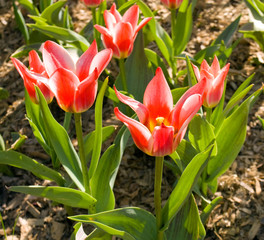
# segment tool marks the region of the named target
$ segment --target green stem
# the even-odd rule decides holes
[[[124,91],[128,92],[127,84],[126,79],[125,68],[124,59],[122,58],[120,59],[119,60],[119,65],[121,77],[123,88]]]
[[[82,127],[81,113],[76,113],[74,114],[75,120],[76,136],[77,136],[79,151],[80,159],[82,168],[83,180],[84,184],[85,192],[89,193],[89,185],[88,174],[88,170],[87,165],[85,159],[84,144],[83,140]]]
[[[175,30],[176,26],[176,9],[172,9],[170,10],[171,12],[171,33],[173,45],[172,52],[172,77],[176,84],[177,84],[177,62],[175,58],[175,34],[176,28]]]
[[[157,240],[163,240],[163,232],[161,231],[159,231],[161,227],[162,223],[161,214],[161,187],[162,179],[163,167],[164,157],[156,157],[155,162],[155,178],[154,195],[155,209],[156,215],[156,219],[157,233],[158,237]]]
[[[72,115],[73,114],[69,112],[65,112],[64,123],[63,121],[63,126],[67,132],[68,132],[70,125]]]
[[[99,37],[98,33],[99,34],[97,30],[94,28],[93,28],[94,38],[96,41],[98,50],[100,47],[100,41]],[[93,20],[93,26],[96,24],[97,24],[96,12],[96,8],[94,7],[92,8],[91,8]]]
[[[212,108],[206,108],[206,120],[210,123],[211,122]]]

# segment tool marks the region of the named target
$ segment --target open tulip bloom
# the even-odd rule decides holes
[[[133,49],[133,44],[139,30],[149,22],[153,18],[146,18],[141,21],[139,25],[138,24],[139,12],[139,8],[136,4],[127,10],[123,17],[120,14],[116,9],[116,5],[114,3],[109,11],[105,10],[104,13],[104,18],[106,27],[98,25],[93,26],[103,35],[101,36],[104,46],[107,48],[111,48],[113,51],[113,56],[117,58],[127,58],[131,53]]]
[[[162,72],[161,68],[157,68],[155,77],[151,80],[146,89],[144,95],[143,104],[133,99],[122,94],[115,89],[116,94],[120,101],[128,105],[136,112],[139,119],[139,122],[121,113],[117,107],[114,109],[117,118],[127,126],[137,147],[149,155],[154,156],[163,156],[168,155],[175,151],[176,148],[183,138],[189,123],[202,105],[202,96],[206,82],[205,78],[197,84],[189,89],[180,99],[173,108],[173,98],[170,89]]]
[[[211,68],[208,64],[206,60],[203,60],[200,67],[200,72],[197,66],[193,65],[193,68],[198,82],[202,80],[204,78],[208,79],[206,85],[204,95],[203,94],[204,101],[203,105],[206,107],[211,108],[215,107],[219,102],[221,99],[223,93],[224,87],[224,82],[228,73],[230,64],[225,65],[222,69],[220,69],[220,65],[218,60],[216,56],[215,56],[211,66]]]
[[[45,98],[49,104],[52,100],[54,95],[44,83],[44,82],[48,83],[49,81],[49,76],[45,69],[44,65],[40,59],[36,51],[34,50],[33,50],[29,52],[29,63],[30,69],[27,68],[22,62],[15,58],[11,58],[12,61],[17,70],[21,76],[23,78],[25,87],[33,103],[38,103],[37,96],[36,98],[35,86],[38,86]]]
[[[99,52],[97,50],[97,46],[95,41],[91,44],[88,50],[84,53],[82,55],[75,64],[69,53],[62,47],[56,43],[51,41],[45,41],[43,48],[43,59],[47,73],[52,75],[47,85],[54,94],[60,107],[67,112],[80,113],[89,109],[94,102],[96,96],[98,83],[97,80],[101,73],[108,64],[112,57],[112,49],[106,49]]]
[[[83,3],[89,7],[93,8],[98,6],[104,1],[102,0],[82,0],[80,1],[85,2]]]
[[[183,0],[161,0],[161,1],[166,7],[171,9],[175,9],[179,8]]]

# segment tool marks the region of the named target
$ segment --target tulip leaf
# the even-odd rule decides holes
[[[93,232],[88,235],[86,239],[85,237],[85,240],[112,240],[112,235],[111,235],[107,233],[101,229],[100,228],[96,228]],[[76,239],[80,240],[77,238],[76,238]]]
[[[155,217],[150,213],[142,209],[133,207],[128,207],[126,208],[122,208],[100,213],[88,215],[80,215],[69,217],[71,220],[88,223],[93,225],[101,229],[109,234],[119,237],[125,240],[156,240],[157,238],[156,234],[157,234]]]
[[[34,3],[30,0],[17,0],[19,4],[25,8],[29,13],[30,14],[35,15],[39,15],[39,12],[37,8]]]
[[[136,100],[140,101],[141,103],[143,100],[143,96],[146,88],[149,82],[153,77],[153,73],[149,65],[148,59],[146,57],[144,53],[144,44],[142,31],[141,30],[138,34],[138,35],[134,44],[134,48],[131,54],[127,59],[125,63],[126,80],[127,84],[128,92],[134,96]],[[116,85],[118,89],[122,89],[121,78],[121,74],[119,74],[116,83]]]
[[[65,180],[64,179],[61,175],[61,174],[54,170],[49,168],[42,164],[32,159],[21,153],[10,150],[8,151],[0,151],[0,164],[4,164],[23,169],[31,172],[38,177],[42,179],[45,179],[54,181],[59,185],[64,185]]]
[[[95,125],[94,140],[93,145],[92,158],[90,163],[89,172],[89,179],[91,179],[98,165],[99,160],[101,152],[102,144],[102,116],[103,100],[105,91],[108,84],[108,78],[106,78],[100,90],[96,100],[95,109]]]
[[[193,195],[190,195],[189,199],[188,199],[172,221],[167,231],[165,232],[167,237],[167,240],[175,240],[175,238],[185,240],[199,240],[204,239],[204,238],[206,234],[205,230],[200,218],[198,208]]]
[[[53,4],[53,0],[41,0],[39,1],[40,9],[42,12],[48,7]]]
[[[32,50],[36,50],[36,51],[41,47],[41,43],[36,43],[32,44],[24,45],[20,47],[13,53],[12,54],[11,56],[14,58],[18,58],[26,56],[28,56],[29,52]]]
[[[90,181],[91,190],[91,194],[98,200],[95,207],[97,212],[99,212],[113,209],[115,205],[115,199],[113,191],[113,188],[116,176],[122,157],[127,142],[130,135],[129,131],[124,125],[119,131],[115,139],[114,144],[109,147],[104,153],[101,158],[94,174]]]
[[[201,214],[201,219],[203,224],[205,224],[210,214],[216,206],[220,204],[223,200],[223,198],[224,197],[221,196],[217,197],[211,201],[211,203],[207,205],[204,209]]]
[[[84,191],[83,180],[81,168],[81,163],[77,153],[76,152],[66,131],[63,126],[62,126],[55,120],[50,111],[46,101],[40,90],[36,86],[36,92],[39,100],[39,104],[44,125],[44,127],[47,131],[47,135],[51,144],[53,148],[56,153],[59,160],[73,181],[78,187],[80,190]]]
[[[186,55],[185,59],[186,59],[187,70],[188,78],[188,83],[190,87],[195,85],[197,82],[197,80],[193,69],[192,64],[188,56]]]
[[[191,121],[189,124],[189,130],[188,137],[190,141],[197,151],[200,152],[204,151],[211,143],[211,142],[215,140],[214,128],[205,118],[200,115],[196,115]],[[217,153],[217,147],[215,147],[211,153],[211,157],[216,155]]]
[[[77,46],[84,52],[87,50],[90,44],[89,43],[84,37],[73,31],[62,27],[46,25],[32,24],[28,24],[29,27],[40,32],[45,34],[58,40],[59,40],[70,43],[78,43]]]
[[[204,151],[196,155],[187,166],[183,172],[176,186],[173,190],[170,196],[165,205],[162,209],[162,228],[161,230],[165,231],[168,227],[170,223],[190,196],[191,193],[200,176],[201,173],[207,164],[215,144],[213,144]]]
[[[190,87],[184,87],[180,88],[176,88],[171,90],[172,95],[173,99],[173,103],[176,104],[181,97],[189,88]]]
[[[228,169],[235,159],[240,151],[242,147],[246,137],[246,133],[248,116],[250,108],[256,100],[260,94],[262,90],[262,88],[255,92],[249,97],[238,107],[235,110],[229,117],[225,119],[219,129],[217,129],[216,140],[218,150],[219,154],[211,158],[208,165],[207,172],[209,176],[206,182],[209,182],[221,175]]]
[[[107,97],[113,101],[113,102],[118,103],[119,103],[119,100],[116,95],[114,89],[110,88],[112,87],[107,86],[106,88],[105,95]],[[102,81],[98,80],[98,88],[100,89],[102,87],[103,83]]]
[[[192,2],[188,7],[189,1],[185,0],[184,0],[181,5],[177,14],[176,27],[172,30],[174,30],[174,34],[175,38],[173,43],[175,54],[176,56],[182,53],[183,50],[185,49],[188,42],[190,38],[192,31],[192,24],[193,26],[192,19]]]
[[[9,190],[26,194],[28,194],[40,197],[44,197],[56,202],[67,205],[68,206],[79,208],[87,209],[92,208],[96,201],[93,197],[86,193],[79,190],[74,189],[65,187],[49,186],[46,187],[42,186],[38,186],[32,185],[34,186],[13,186],[9,188]]]

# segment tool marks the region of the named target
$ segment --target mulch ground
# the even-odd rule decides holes
[[[219,187],[216,196],[223,196],[223,202],[213,212],[206,226],[207,234],[206,240],[216,239],[235,240],[264,240],[264,140],[264,131],[257,117],[264,117],[264,99],[262,95],[252,109],[248,121],[248,128],[246,141],[241,151],[229,170],[219,178]],[[8,191],[7,187],[14,185],[48,185],[49,181],[41,181],[28,172],[11,167],[12,176],[7,176],[0,173],[0,209],[6,229],[7,234],[11,236],[14,226],[14,234],[13,239],[56,239],[68,239],[72,230],[72,222],[67,219],[67,214],[62,206],[53,204],[49,200]],[[33,158],[47,165],[51,164],[49,158],[41,148],[35,139],[25,117],[24,94],[24,88],[22,80],[10,60],[10,55],[24,43],[21,35],[16,26],[11,1],[0,0],[0,87],[7,89],[10,95],[6,100],[0,101],[0,133],[3,137],[7,146],[11,146],[13,142],[12,133],[18,133],[26,135],[27,139],[20,151]],[[154,162],[152,158],[141,154],[135,147],[130,147],[125,151],[115,185],[116,203],[117,207],[130,206],[137,206],[153,212],[153,198]],[[185,51],[192,55],[209,45],[220,33],[227,26],[241,14],[240,27],[248,21],[248,12],[244,2],[237,0],[207,0],[198,2],[195,11],[194,28],[191,40]],[[227,97],[230,97],[237,87],[250,75],[255,72],[253,91],[262,86],[264,69],[264,56],[257,44],[248,39],[243,39],[234,51],[228,61],[232,65],[228,76]],[[80,30],[87,22],[91,18],[91,14],[81,2],[68,0],[76,31]],[[169,29],[170,20],[169,12],[157,1],[148,1],[150,8],[158,11],[158,18],[164,27]],[[173,174],[165,167],[162,194],[164,202],[168,197],[174,180]],[[114,118],[111,103],[107,100],[104,111],[104,125],[112,124],[119,125],[118,121]],[[93,129],[94,110],[90,109],[83,117],[84,129],[89,130]],[[63,115],[56,105],[56,103],[52,103],[51,108],[58,120],[62,121]],[[4,239],[3,234],[3,229],[0,228],[0,239]],[[237,33],[236,38],[242,37]],[[72,123],[72,132],[74,132]]]

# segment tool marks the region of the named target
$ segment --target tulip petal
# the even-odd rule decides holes
[[[123,16],[122,21],[125,22],[129,22],[131,25],[134,32],[135,32],[137,26],[139,13],[139,7],[136,5],[134,5],[128,9]]]
[[[161,117],[165,119],[167,119],[168,118],[170,113],[173,108],[173,100],[171,92],[168,84],[160,67],[156,70],[156,74],[152,80],[151,80],[146,89],[144,95],[143,103],[147,108],[149,112],[149,121],[150,126],[149,126],[152,131],[155,126],[156,126],[156,118]]]
[[[57,100],[58,104],[64,111],[69,112],[74,112],[74,101],[75,93],[76,89],[79,84],[79,80],[77,76],[72,72],[66,69],[62,68],[58,68],[50,78],[49,85],[49,86],[51,90],[54,94]]]
[[[171,154],[174,150],[173,146],[174,128],[175,127],[170,126],[166,126],[163,124],[160,126],[156,126],[152,134],[153,138],[153,144],[152,155],[155,156],[163,156]]]
[[[214,77],[218,77],[217,76],[219,73],[220,69],[220,65],[217,57],[215,56],[211,66],[211,71]]]
[[[143,28],[152,18],[153,17],[147,17],[149,18],[144,18],[139,24],[136,28],[134,34],[134,39],[139,30]]]
[[[49,76],[50,76],[54,73],[56,69],[60,68],[64,68],[69,70],[73,72],[75,72],[75,65],[70,55],[63,47],[52,41],[47,41],[44,43],[42,55],[43,53],[43,59],[44,65]]]
[[[31,50],[29,53],[29,62],[30,70],[36,73],[42,74],[45,70],[45,68],[39,56],[35,50]]]
[[[80,81],[81,81],[89,76],[89,71],[91,63],[93,59],[97,53],[97,45],[95,39],[92,44],[90,46],[81,56],[78,60],[76,64],[76,74],[78,77]]]
[[[134,142],[139,149],[148,154],[151,155],[151,153],[153,145],[153,139],[151,134],[147,127],[139,122],[133,119],[128,117],[119,111],[120,110],[116,107],[114,110],[116,117],[125,124],[128,128],[134,141]]]
[[[106,49],[105,49],[97,53],[92,60],[89,71],[89,75],[90,74],[96,69],[98,70],[98,74],[100,77],[100,75],[105,68],[106,68],[110,61],[112,57],[113,53],[112,49],[108,49],[110,48]]]
[[[98,87],[97,81],[98,77],[98,73],[97,69],[95,69],[92,74],[91,74],[84,80],[79,84],[75,93],[74,102],[74,112],[76,113],[80,113],[85,111],[89,109],[93,104],[95,100],[97,91],[97,85]]]
[[[209,72],[210,72],[210,67],[205,59],[202,61],[200,68],[200,72],[201,70],[205,70]]]
[[[110,32],[112,32],[114,28],[115,24],[116,26],[117,21],[114,15],[108,11],[106,10],[105,10],[103,15],[104,15],[105,24],[107,29],[109,29]]]
[[[199,82],[201,80],[199,68],[195,65],[193,63],[192,65],[197,81]]]
[[[114,2],[112,6],[110,9],[110,13],[113,14],[114,18],[115,16],[116,22],[118,22],[122,21],[122,17],[118,11],[116,10],[116,6]]]
[[[125,94],[122,94],[117,90],[115,86],[114,85],[114,89],[117,96],[119,100],[125,104],[126,104],[133,109],[136,113],[138,117],[140,122],[145,125],[149,114],[148,110],[143,104],[139,102],[134,99],[124,95]]]

